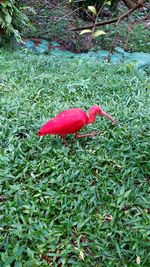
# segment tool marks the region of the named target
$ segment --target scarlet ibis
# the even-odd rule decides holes
[[[75,133],[75,137],[78,138],[89,136],[95,136],[97,132],[93,132],[88,134],[79,135],[78,132],[84,125],[93,123],[95,120],[97,115],[104,116],[111,120],[114,125],[116,124],[116,121],[109,115],[105,112],[104,112],[102,108],[98,106],[94,106],[89,109],[87,115],[82,109],[78,108],[74,108],[62,111],[57,116],[50,120],[39,130],[38,135],[41,136],[49,134],[56,135],[60,135],[65,143],[66,139],[65,138],[67,134],[71,134]]]

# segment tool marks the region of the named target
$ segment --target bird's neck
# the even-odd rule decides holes
[[[88,120],[87,124],[90,124],[94,122],[96,118],[96,115],[95,114],[91,114],[89,111],[88,116]]]

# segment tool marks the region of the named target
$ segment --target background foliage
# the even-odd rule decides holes
[[[20,41],[20,35],[19,31],[23,28],[21,27],[29,27],[30,25],[28,17],[24,14],[23,9],[19,0],[7,0],[5,1],[1,1],[0,4],[0,30],[1,34],[6,33],[6,35],[10,36],[14,35],[17,41]]]
[[[73,5],[68,2],[70,1],[48,1],[44,2],[40,0],[35,3],[35,1],[30,1],[24,0],[23,3],[30,6],[30,7],[34,7],[36,13],[30,15],[30,19],[34,26],[34,30],[32,30],[27,27],[21,33],[26,37],[34,37],[47,39],[53,41],[57,41],[64,46],[64,49],[69,49],[72,51],[80,52],[84,52],[89,50],[106,49],[110,49],[110,45],[114,37],[115,31],[115,24],[106,25],[97,29],[104,30],[107,34],[105,36],[101,36],[97,39],[93,40],[90,35],[91,34],[79,35],[80,31],[78,32],[71,32],[70,29],[74,27],[79,27],[91,23],[91,18],[87,17],[87,9],[79,6],[87,1],[77,3]],[[149,52],[149,44],[147,41],[150,37],[149,25],[149,21],[148,14],[146,9],[141,9],[140,12],[136,11],[130,18],[131,30],[129,37],[129,51],[138,51]],[[117,5],[114,9],[110,9],[110,5],[105,5],[105,7],[98,17],[100,21],[109,19],[127,10],[125,6],[119,1]],[[117,29],[118,35],[116,42],[116,46],[120,46],[124,48],[126,40],[126,34],[128,25],[127,18],[119,24],[119,28]],[[88,12],[91,16],[93,13]]]

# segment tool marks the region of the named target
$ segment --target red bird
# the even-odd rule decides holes
[[[89,136],[95,136],[97,132],[95,132],[88,134],[79,135],[78,132],[84,125],[93,123],[95,120],[97,115],[104,116],[111,120],[115,125],[117,123],[116,122],[112,117],[102,110],[102,108],[98,106],[94,106],[89,109],[87,115],[82,109],[78,108],[74,108],[63,111],[57,115],[57,116],[50,120],[39,130],[38,135],[41,136],[49,134],[55,135],[59,135],[62,137],[63,141],[67,141],[66,140],[65,138],[67,134],[71,134],[75,133],[75,137],[77,138]]]

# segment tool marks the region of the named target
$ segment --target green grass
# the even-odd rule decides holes
[[[51,266],[96,267],[149,266],[149,213],[149,154],[150,150],[149,141],[149,88],[148,77],[143,72],[138,72],[128,64],[124,65],[108,65],[97,62],[81,60],[77,58],[71,59],[60,58],[44,55],[36,55],[20,52],[9,52],[1,51],[0,56],[0,184],[0,267],[22,267]],[[103,109],[119,121],[118,126],[112,127],[109,120],[98,117],[95,123],[86,127],[83,132],[87,133],[97,129],[101,134],[95,138],[75,139],[73,135],[66,137],[71,147],[64,147],[59,137],[49,136],[38,138],[37,132],[41,125],[54,116],[60,111],[70,107],[80,107],[86,110],[94,104],[102,105]]]

